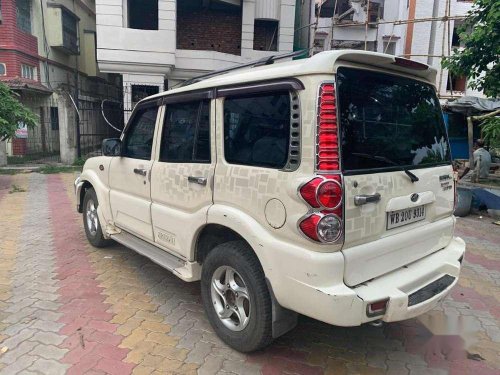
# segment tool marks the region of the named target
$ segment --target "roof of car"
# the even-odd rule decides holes
[[[350,63],[356,63],[368,66],[378,67],[390,70],[395,72],[410,74],[423,79],[433,84],[435,83],[436,73],[435,69],[424,64],[417,63],[391,55],[373,52],[354,50],[339,50],[335,51],[327,51],[319,53],[309,58],[290,61],[276,62],[272,64],[253,67],[248,67],[231,71],[226,73],[214,76],[195,83],[166,91],[143,99],[145,101],[179,93],[233,85],[243,83],[255,82],[288,77],[295,77],[313,74],[329,74],[334,73],[335,64],[338,60]],[[419,68],[413,68],[395,64],[397,60],[418,64]]]

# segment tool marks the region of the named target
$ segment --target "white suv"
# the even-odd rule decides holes
[[[76,194],[89,242],[98,248],[113,239],[153,260],[187,282],[201,280],[201,293],[207,316],[219,336],[231,347],[244,352],[260,349],[295,326],[298,313],[335,325],[352,326],[379,320],[390,322],[416,317],[437,305],[457,282],[466,243],[453,236],[455,221],[453,214],[455,185],[445,124],[433,84],[437,73],[429,66],[389,55],[349,50],[320,53],[308,59],[277,63],[273,57],[231,72],[215,73],[172,90],[145,99],[137,105],[120,139],[104,140],[102,157],[89,158],[76,184]]]

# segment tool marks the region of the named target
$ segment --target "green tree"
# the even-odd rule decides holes
[[[483,91],[486,96],[491,97],[500,97],[500,91],[500,1],[496,0],[475,0],[474,4],[459,30],[459,35],[464,47],[463,49],[455,49],[453,55],[446,58],[442,61],[442,66],[457,75],[466,76],[470,82],[469,84],[471,88]]]
[[[29,128],[33,128],[36,124],[37,118],[30,110],[20,103],[16,96],[18,95],[12,91],[8,86],[0,82],[0,142],[14,137],[16,129],[18,129],[19,123],[24,123]]]

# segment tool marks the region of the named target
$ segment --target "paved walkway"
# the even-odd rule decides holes
[[[198,283],[184,283],[145,258],[119,245],[97,250],[85,241],[80,215],[76,214],[71,174],[45,175],[31,173],[0,177],[0,374],[186,374],[405,374],[500,374],[500,228],[486,218],[459,218],[457,231],[468,243],[465,267],[458,285],[442,306],[419,318],[378,328],[367,326],[352,328],[334,327],[302,317],[297,328],[260,353],[243,355],[228,348],[216,337],[203,314]]]

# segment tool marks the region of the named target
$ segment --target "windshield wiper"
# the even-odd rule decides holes
[[[419,179],[417,176],[407,169],[404,169],[404,171],[408,176],[411,180],[412,183],[414,183],[420,180]]]
[[[412,183],[419,181],[419,178],[414,174],[406,167],[384,156],[372,155],[364,153],[352,153],[353,155],[366,158],[385,162],[389,164],[403,168],[403,170],[405,173],[410,179]]]

